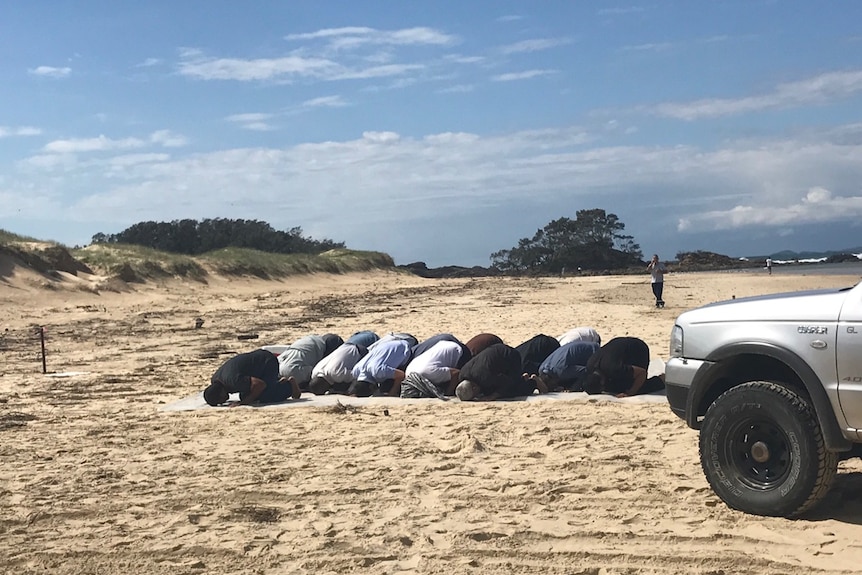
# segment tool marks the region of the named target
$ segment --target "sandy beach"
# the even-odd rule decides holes
[[[668,336],[676,316],[685,309],[732,297],[855,284],[859,277],[746,273],[668,274],[664,309],[654,309],[647,276],[430,280],[397,273],[306,276],[280,281],[210,278],[207,284],[173,281],[94,291],[92,278],[70,278],[59,287],[30,272],[15,270],[0,277],[0,562],[5,573],[193,574],[210,573],[525,573],[612,574],[857,573],[862,562],[862,462],[843,461],[829,497],[814,513],[801,520],[755,517],[728,509],[709,489],[698,462],[697,437],[666,405],[591,401],[466,403],[433,401],[350,410],[225,408],[167,414],[158,408],[202,390],[214,370],[233,354],[267,344],[288,343],[306,334],[333,332],[345,337],[358,330],[408,331],[420,339],[445,331],[465,339],[487,330],[514,346],[539,333],[557,336],[575,326],[593,326],[605,340],[629,334],[646,340],[654,357],[667,358]],[[45,326],[48,375],[43,375],[37,326]]]

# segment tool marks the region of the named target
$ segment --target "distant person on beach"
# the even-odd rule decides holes
[[[655,304],[657,308],[664,308],[663,293],[663,279],[666,272],[666,268],[664,264],[660,262],[657,254],[654,254],[647,268],[651,275],[651,285],[653,293],[655,297]]]
[[[472,356],[475,356],[488,347],[495,344],[504,344],[503,340],[498,336],[490,333],[480,333],[468,340],[465,345],[471,352]]]
[[[601,344],[601,337],[595,329],[591,327],[576,327],[569,330],[557,338],[560,346],[562,346],[575,341],[590,342]]]
[[[542,334],[539,334],[520,344],[515,348],[521,357],[522,361],[522,374],[526,376],[538,375],[540,366],[548,356],[560,347],[559,341],[556,338]]]
[[[456,386],[459,381],[461,359],[465,352],[470,353],[460,342],[441,339],[418,355],[414,355],[405,370],[405,377],[400,387],[400,397],[405,398],[432,398],[445,399],[447,395],[453,395]]]
[[[352,371],[353,382],[348,390],[348,395],[363,397],[374,395],[400,395],[400,385],[405,376],[404,370],[411,359],[411,347],[416,344],[415,337],[412,344],[409,340],[397,338],[385,341],[382,337],[355,366]]]
[[[368,352],[366,347],[360,344],[350,342],[350,337],[347,341],[317,363],[312,369],[309,390],[316,395],[322,395],[329,393],[346,394],[353,380],[352,370],[355,366]]]
[[[587,363],[587,375],[582,386],[588,394],[606,393],[621,397],[625,397],[657,391],[664,388],[664,375],[648,378],[647,373],[650,361],[650,354],[648,346],[643,340],[633,337],[618,337],[611,340],[592,355]]]
[[[773,261],[770,257],[766,257],[766,269],[768,270],[768,274],[772,276],[772,271]]]
[[[600,348],[599,343],[584,341],[573,341],[559,347],[548,356],[539,367],[536,374],[532,376],[536,381],[537,389],[545,392],[568,391],[583,391],[583,381],[586,375],[588,361]]]
[[[202,392],[206,403],[213,407],[227,402],[231,393],[239,393],[239,403],[234,405],[249,405],[255,403],[271,403],[283,401],[290,397],[296,399],[301,396],[301,391],[295,382],[279,380],[279,364],[275,355],[267,350],[260,349],[239,354],[227,360],[212,376],[210,385]]]
[[[300,338],[278,355],[279,373],[280,377],[290,382],[295,382],[304,391],[308,391],[308,386],[311,379],[311,373],[314,366],[343,343],[342,339],[334,334],[326,334],[322,336],[311,335]]]
[[[463,401],[479,400],[488,401],[532,395],[536,388],[535,382],[522,377],[522,361],[517,349],[501,343],[489,346],[473,357],[459,372],[460,381],[455,390],[456,396]]]

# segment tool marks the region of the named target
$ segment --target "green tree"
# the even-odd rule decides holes
[[[551,221],[531,238],[522,238],[516,247],[491,254],[492,266],[503,271],[518,272],[559,273],[564,269],[604,269],[624,267],[641,263],[642,253],[639,246],[632,237],[623,233],[625,226],[615,214],[607,213],[602,209],[578,210],[575,219],[561,218]]]

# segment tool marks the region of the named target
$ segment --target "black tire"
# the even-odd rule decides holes
[[[811,508],[826,495],[837,470],[838,454],[826,449],[822,433],[810,403],[796,392],[775,383],[756,381],[734,387],[717,398],[707,411],[700,432],[700,456],[702,468],[713,490],[730,507],[750,514],[790,517],[797,516]]]

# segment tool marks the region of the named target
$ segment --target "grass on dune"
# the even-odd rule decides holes
[[[276,278],[309,273],[343,273],[395,267],[392,258],[386,254],[378,252],[356,251],[344,249],[331,250],[320,254],[277,254],[242,248],[226,248],[201,255],[198,259],[214,272],[225,275],[249,275],[262,278]]]
[[[52,252],[61,252],[68,261],[70,256],[97,274],[117,277],[126,281],[138,281],[174,277],[184,278],[205,282],[209,274],[248,276],[270,279],[313,273],[344,273],[377,269],[394,269],[394,262],[388,254],[379,252],[336,249],[318,254],[278,254],[243,248],[226,248],[195,256],[171,253],[131,244],[97,243],[81,248],[70,249],[60,244],[31,238],[0,229],[0,246],[39,270],[54,269],[57,255]]]

